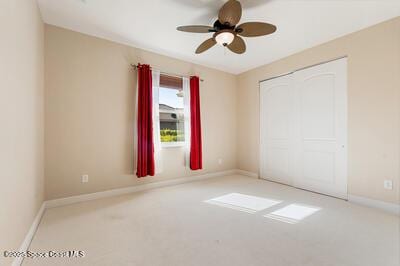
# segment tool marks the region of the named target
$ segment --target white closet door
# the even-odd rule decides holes
[[[262,178],[341,198],[347,198],[347,59],[341,59],[315,66],[284,76],[265,81],[260,83],[260,174]]]
[[[293,75],[284,76],[265,81],[260,83],[260,173],[260,178],[291,185],[293,184],[292,177],[293,166],[292,165],[294,152],[293,117],[293,109],[294,105],[293,100]]]
[[[347,198],[347,74],[347,59],[341,59],[327,63],[308,68],[294,73],[295,95],[295,123],[294,127],[296,132],[295,147],[295,161],[294,164],[295,170],[294,186],[341,198]]]

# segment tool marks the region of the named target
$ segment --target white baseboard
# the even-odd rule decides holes
[[[236,174],[238,170],[228,170],[224,171],[211,173],[186,177],[167,180],[139,185],[132,186],[124,188],[115,189],[104,191],[86,194],[80,195],[57,199],[51,200],[46,201],[46,208],[50,208],[62,206],[71,204],[81,202],[103,198],[131,193],[157,188],[180,184],[221,176]]]
[[[243,170],[239,169],[237,169],[236,172],[238,174],[250,177],[257,178],[260,176],[257,173]]]
[[[141,191],[157,188],[186,183],[210,178],[236,174],[238,170],[229,170],[225,171],[204,174],[162,181],[140,185],[133,186],[129,187],[98,192],[63,198],[52,200],[45,201],[41,206],[21,246],[20,247],[19,251],[23,252],[27,251],[33,238],[42,217],[46,209],[81,202],[103,198],[131,193]],[[13,261],[12,266],[19,266],[23,263],[23,258],[17,258]]]
[[[398,204],[390,203],[382,201],[367,198],[353,195],[348,194],[348,198],[349,202],[351,202],[369,207],[370,207],[383,210],[392,213],[396,215],[400,215],[400,205]]]
[[[237,174],[255,178],[259,177],[257,173],[236,169],[218,172],[173,179],[140,185],[123,188],[104,191],[51,200],[43,202],[26,236],[19,250],[19,251],[23,252],[27,251],[40,222],[41,219],[46,209],[81,202],[103,198],[137,192],[157,188],[186,183],[216,177]],[[348,195],[348,200],[354,203],[370,207],[380,209],[400,216],[400,205],[366,198],[353,195]],[[24,258],[16,258],[13,262],[12,266],[18,266],[22,264]]]
[[[41,219],[44,213],[46,206],[45,202],[43,202],[37,214],[34,219],[32,224],[21,245],[19,249],[20,252],[26,252],[28,249],[37,229],[39,225]],[[19,266],[23,263],[23,259],[22,257],[19,257],[15,258],[12,264],[12,266]]]
[[[373,208],[382,210],[400,216],[400,204],[389,203],[387,202],[376,200],[371,199],[363,197],[348,194],[350,195],[346,196],[348,197],[348,201],[357,204]],[[237,169],[236,172],[238,174],[250,177],[257,178],[260,176],[256,173],[243,170]]]

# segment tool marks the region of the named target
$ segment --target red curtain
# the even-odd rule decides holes
[[[155,170],[154,152],[153,133],[152,114],[153,110],[152,101],[152,75],[150,65],[144,65],[138,64],[138,97],[137,132],[138,137],[137,146],[137,177],[143,177],[149,175],[154,176]]]
[[[191,134],[190,157],[190,168],[193,170],[197,170],[202,169],[202,144],[201,131],[200,108],[199,85],[199,77],[193,76],[190,79],[190,102]]]

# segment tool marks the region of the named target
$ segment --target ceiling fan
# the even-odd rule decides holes
[[[183,26],[177,27],[177,30],[186,32],[197,33],[214,33],[212,37],[203,42],[196,50],[195,53],[199,54],[211,48],[216,44],[219,44],[238,54],[243,54],[246,50],[246,45],[242,37],[256,37],[271,34],[277,30],[276,26],[268,23],[260,22],[249,22],[238,25],[242,14],[242,8],[240,2],[236,0],[230,0],[224,4],[219,11],[218,15],[218,19],[214,22],[213,26],[193,25]]]

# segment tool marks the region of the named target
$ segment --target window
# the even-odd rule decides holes
[[[160,134],[161,142],[163,146],[177,146],[184,145],[185,141],[184,97],[182,81],[182,78],[169,76],[161,74],[160,77],[159,102],[159,112]]]

